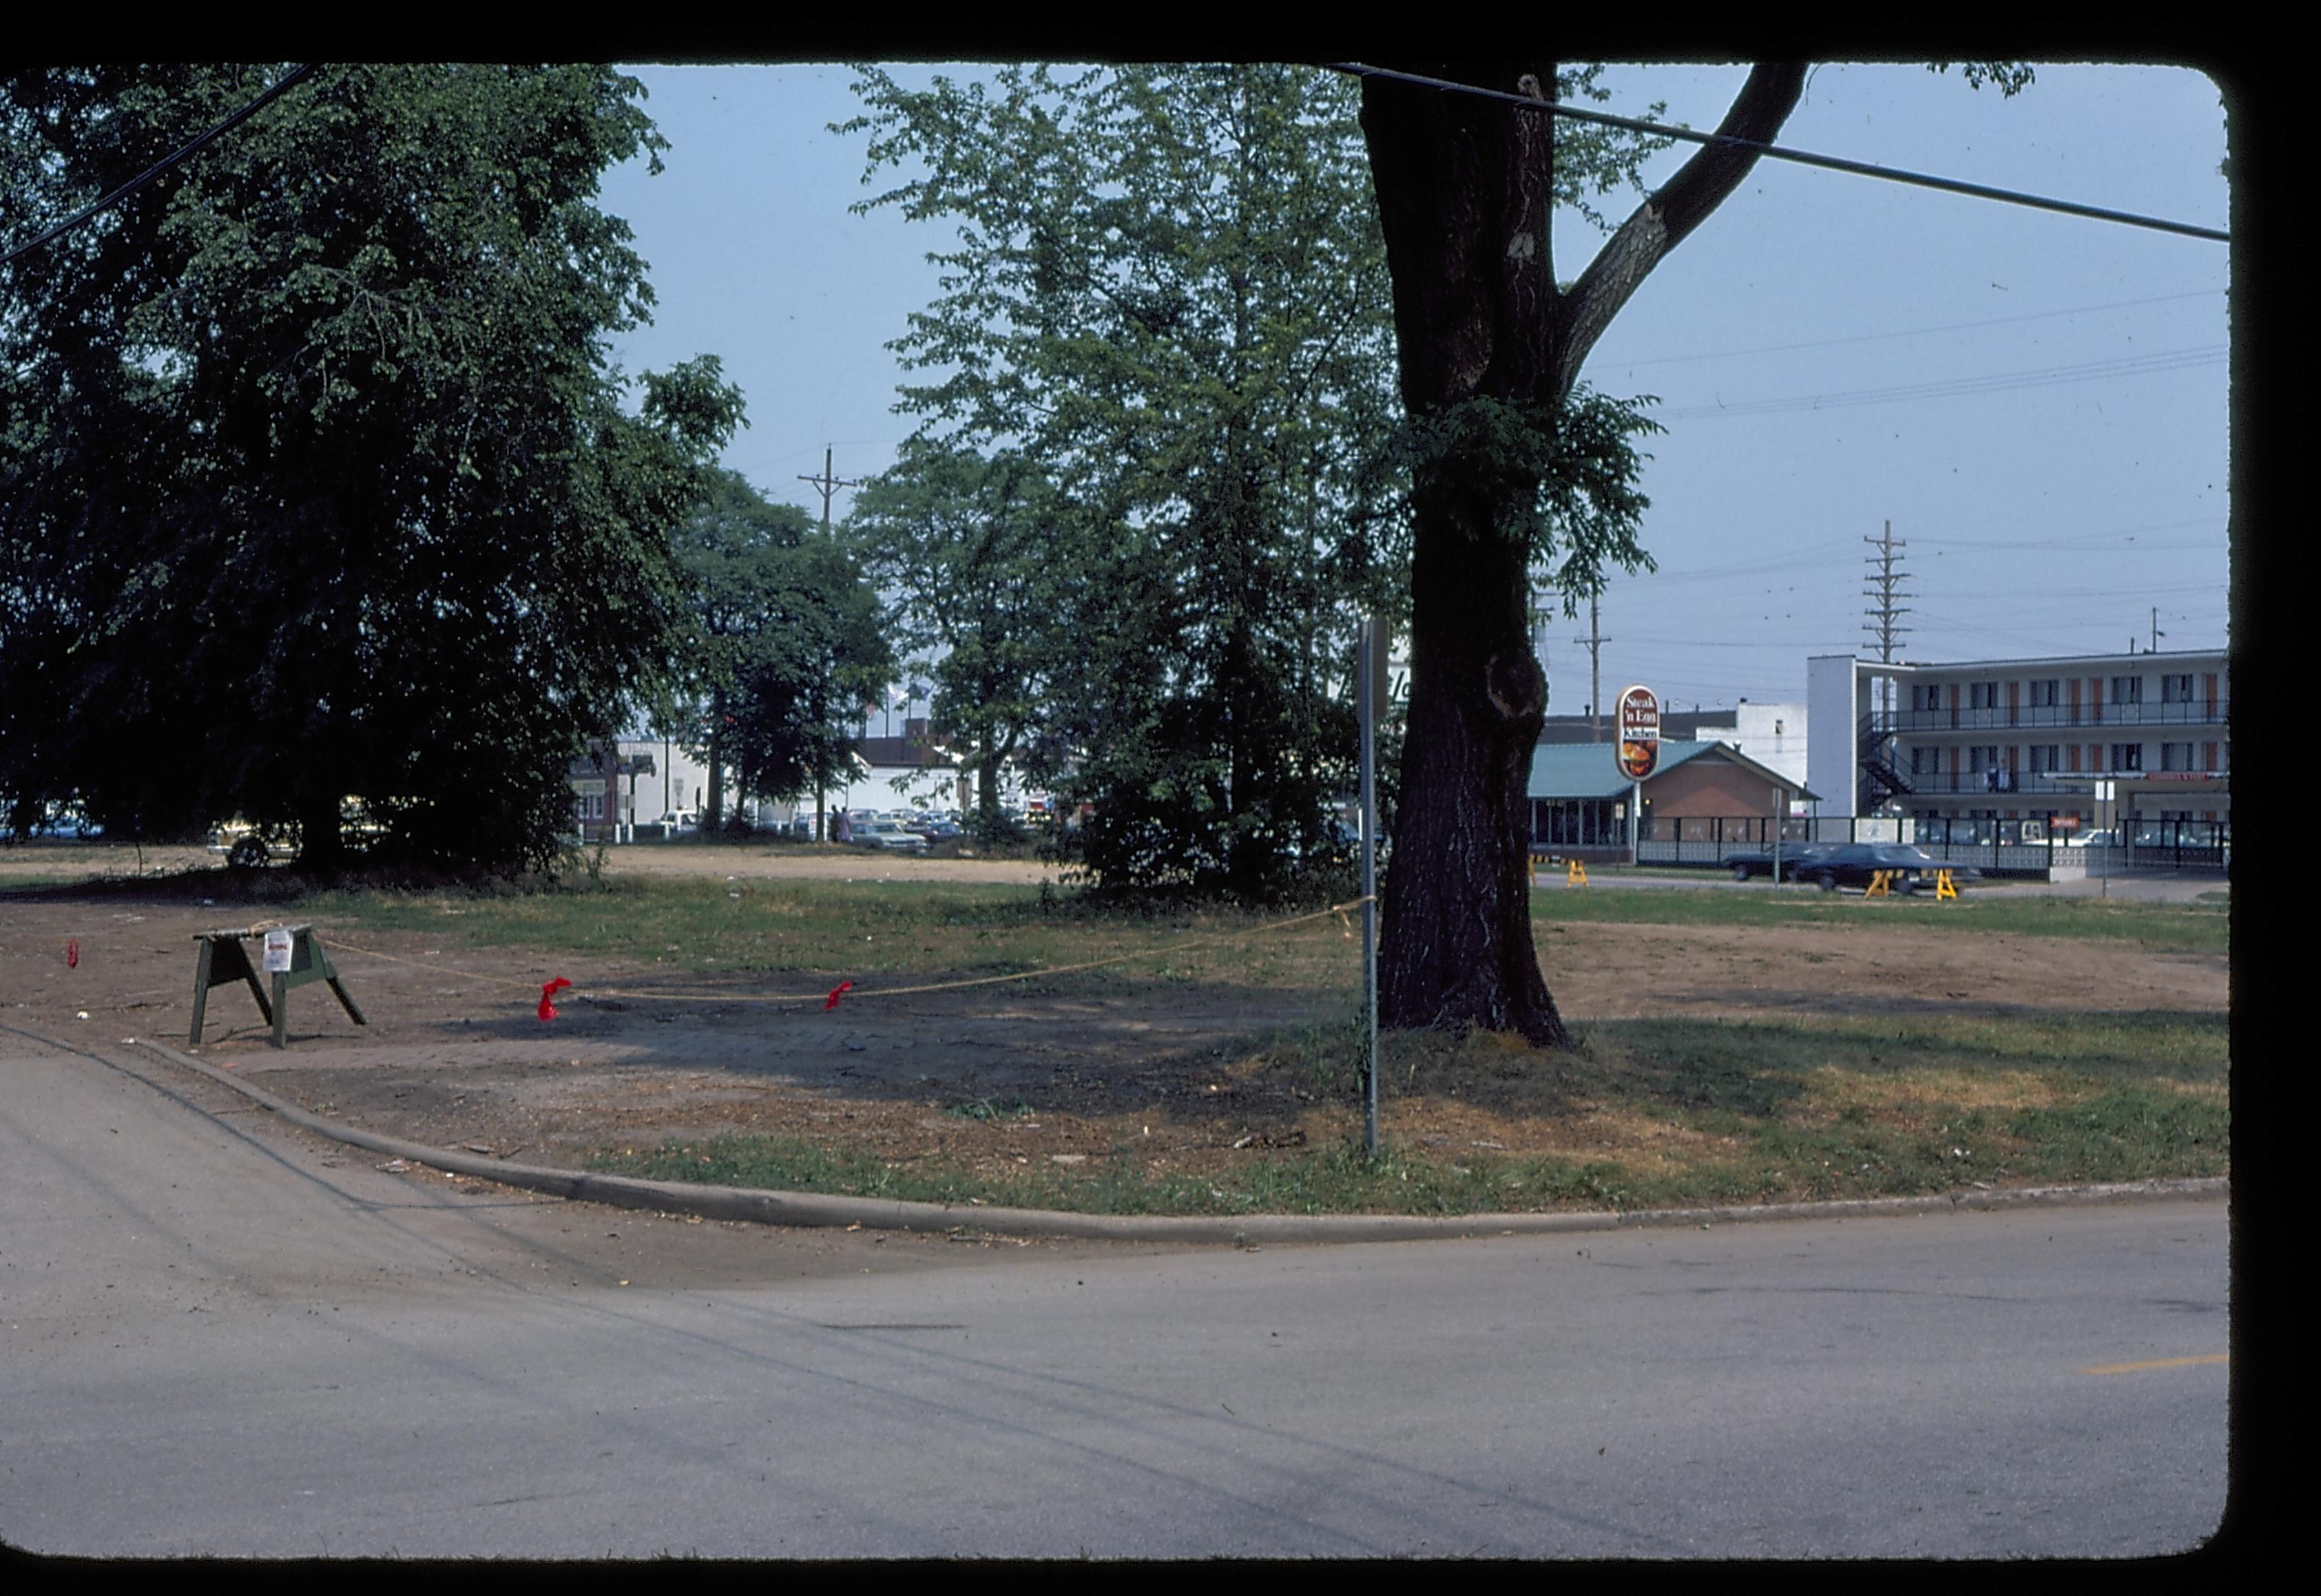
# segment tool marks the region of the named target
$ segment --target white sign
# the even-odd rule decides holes
[[[288,929],[278,929],[266,932],[261,967],[268,972],[289,972],[292,964],[293,935]]]

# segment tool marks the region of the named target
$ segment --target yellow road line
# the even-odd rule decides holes
[[[2124,1363],[2088,1367],[2078,1371],[2085,1374],[2111,1374],[2198,1365],[2224,1364],[2228,1361],[2228,1354],[2215,1354]]]

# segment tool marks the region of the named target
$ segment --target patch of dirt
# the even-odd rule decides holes
[[[806,1137],[896,1160],[942,1156],[990,1167],[1135,1158],[1185,1173],[1229,1171],[1247,1160],[1333,1145],[1359,1124],[1349,1076],[1325,1083],[1267,1049],[1268,1033],[1346,1019],[1339,1001],[1160,984],[1125,995],[1040,995],[1001,985],[885,999],[865,988],[839,1005],[760,1003],[758,976],[656,975],[647,963],[556,964],[604,990],[644,985],[681,997],[596,1002],[566,992],[552,1024],[535,1016],[545,961],[516,948],[460,953],[451,966],[424,931],[363,938],[384,958],[341,951],[337,963],[369,1024],[357,1028],[320,984],[290,994],[290,1048],[276,1053],[245,988],[214,988],[198,1056],[347,1122],[435,1145],[466,1146],[530,1162],[576,1165],[589,1150],[757,1131]],[[2223,1011],[2228,1002],[2228,962],[2070,939],[1944,933],[1868,907],[1860,927],[1733,928],[1585,923],[1541,928],[1542,964],[1568,1022],[1637,1018],[1782,1019],[1811,1013],[2013,1014],[2162,1009]],[[0,900],[0,1018],[62,1038],[114,1042],[137,1035],[187,1047],[196,931],[253,920],[261,911],[111,891],[98,897]],[[1556,1111],[1567,1066],[1516,1046],[1470,1051],[1461,1068],[1389,1084],[1396,1133],[1428,1148],[1550,1153],[1657,1165],[1680,1133],[1647,1116]],[[899,869],[954,868],[975,861],[871,861]],[[766,850],[669,848],[670,856]]]

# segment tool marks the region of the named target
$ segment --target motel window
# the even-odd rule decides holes
[[[2059,703],[2060,679],[2034,680],[2027,684],[2029,704],[2034,708],[2054,708]]]
[[[2172,675],[2162,675],[2161,681],[2162,703],[2189,703],[2193,702],[2193,677],[2190,673]]]
[[[2200,768],[2195,762],[2196,746],[2190,743],[2162,743],[2162,770],[2189,772]]]
[[[2118,704],[2142,704],[2142,679],[2141,676],[2123,676],[2111,678],[2109,697],[2113,703]]]
[[[1911,707],[1914,711],[1933,712],[1941,709],[1941,687],[1937,685],[1914,685],[1911,690]]]
[[[2029,770],[2035,775],[2055,771],[2061,768],[2061,752],[2059,745],[2033,745],[2027,750]]]
[[[1996,709],[1998,702],[1998,684],[1993,681],[1970,684],[1971,708],[1978,710]]]
[[[2110,744],[2110,769],[2123,772],[2141,772],[2144,768],[2144,748],[2142,743]]]
[[[1998,747],[1994,746],[1971,746],[1969,749],[1969,773],[1976,773],[1998,767],[2000,762]]]

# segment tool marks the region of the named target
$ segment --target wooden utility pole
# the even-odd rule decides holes
[[[833,449],[826,446],[824,471],[818,476],[800,473],[799,479],[815,486],[823,497],[823,532],[826,538],[831,532],[831,506],[833,494],[839,488],[862,485],[859,481],[835,478],[833,473]]]
[[[1589,605],[1590,631],[1587,645],[1591,657],[1589,712],[1591,722],[1591,741],[1601,742],[1603,739],[1600,712],[1600,649],[1604,643],[1612,640],[1600,636],[1598,626],[1598,599],[1591,594]]]
[[[822,495],[823,504],[822,531],[826,540],[831,534],[831,507],[835,490],[862,485],[858,481],[835,478],[833,471],[833,449],[826,445],[824,471],[818,476],[800,474],[799,479],[815,486]],[[828,774],[821,754],[816,752],[815,793],[816,796],[815,840],[820,842],[826,839],[824,797]],[[818,686],[815,702],[818,711],[824,708],[822,696]]]

